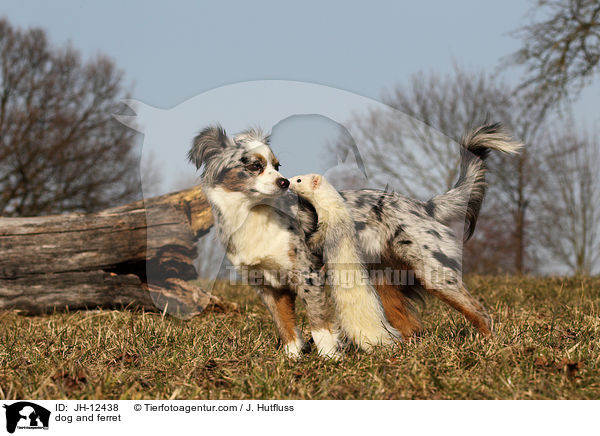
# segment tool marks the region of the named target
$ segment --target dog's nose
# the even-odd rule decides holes
[[[283,190],[287,189],[288,188],[290,183],[289,180],[288,180],[284,178],[280,178],[276,180],[276,184]]]

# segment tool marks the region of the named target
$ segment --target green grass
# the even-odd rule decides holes
[[[47,316],[30,317],[11,312],[0,312],[0,399],[288,399],[600,399],[600,279],[559,279],[495,277],[470,277],[468,283],[473,294],[484,299],[495,321],[497,333],[492,339],[481,339],[459,314],[437,301],[430,300],[423,314],[425,330],[421,339],[405,343],[397,350],[379,350],[371,355],[348,350],[342,362],[328,361],[312,353],[297,362],[288,361],[277,347],[273,327],[268,315],[249,288],[221,285],[214,292],[240,304],[240,311],[207,312],[189,321],[149,313],[122,311],[102,311],[52,314]]]

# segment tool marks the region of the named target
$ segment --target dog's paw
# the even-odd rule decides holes
[[[287,357],[295,360],[300,358],[302,354],[304,345],[303,341],[299,339],[295,341],[290,342],[284,346],[284,351]]]
[[[339,361],[343,360],[343,354],[338,350],[331,350],[327,352],[319,352],[319,355],[328,359],[335,361]]]
[[[338,334],[327,329],[323,329],[321,330],[313,331],[312,336],[318,351],[319,355],[333,359],[338,360],[342,358],[342,354],[340,352],[339,339]]]

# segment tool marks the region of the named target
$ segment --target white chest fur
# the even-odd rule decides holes
[[[220,188],[207,188],[205,191],[212,205],[220,210],[220,218],[218,224],[222,241],[228,249],[228,259],[239,271],[246,267],[261,269],[267,282],[276,285],[281,282],[274,277],[280,277],[283,271],[292,269],[293,265],[289,255],[290,249],[290,234],[280,216],[275,213],[274,209],[266,205],[255,206],[241,193],[226,192]]]
[[[246,219],[237,230],[232,233],[230,242],[233,248],[230,260],[235,266],[253,266],[261,264],[278,264],[283,268],[287,269],[292,267],[288,254],[290,249],[290,235],[285,229],[279,218],[268,205],[255,206],[250,210]]]

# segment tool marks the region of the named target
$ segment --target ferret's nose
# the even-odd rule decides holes
[[[283,190],[287,189],[288,188],[290,183],[289,180],[288,180],[284,178],[280,178],[276,180],[276,184]]]

